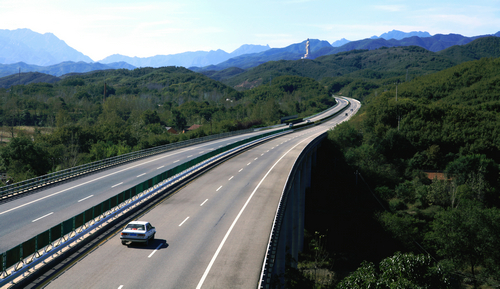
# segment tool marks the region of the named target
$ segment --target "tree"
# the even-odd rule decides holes
[[[41,146],[34,142],[28,136],[17,136],[19,137],[12,138],[8,145],[3,148],[0,153],[0,157],[8,171],[8,173],[15,181],[19,181],[47,173],[51,167],[46,155],[47,155]]]
[[[488,158],[484,155],[476,155],[468,155],[462,156],[451,162],[446,167],[446,171],[448,175],[453,177],[456,181],[458,186],[463,185],[467,186],[472,195],[471,197],[486,203],[485,200],[495,201],[496,197],[494,185],[498,186],[499,167],[493,160]]]
[[[157,111],[145,110],[142,115],[142,120],[143,120],[145,125],[152,124],[160,123],[160,118],[158,115]]]
[[[173,126],[180,131],[182,131],[186,125],[187,124],[187,120],[186,119],[179,110],[174,109],[173,111],[172,109],[173,122]]]
[[[500,255],[498,248],[500,248],[500,210],[495,208],[487,209],[482,209],[478,203],[470,201],[464,203],[456,209],[450,209],[438,213],[435,219],[432,223],[432,231],[426,235],[426,239],[434,245],[439,255],[452,261],[455,267],[460,270],[470,268],[474,283],[476,283],[476,275],[478,266],[484,266],[489,272],[499,265]]]
[[[435,266],[430,256],[421,254],[416,256],[412,253],[404,253],[396,252],[394,256],[389,257],[383,260],[379,264],[379,270],[375,267],[373,263],[364,261],[359,268],[343,280],[337,287],[341,289],[348,288],[399,288],[403,289],[412,288],[450,288],[450,282],[447,274],[438,267]]]

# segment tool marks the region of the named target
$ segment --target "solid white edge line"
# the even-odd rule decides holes
[[[79,202],[83,201],[94,196],[95,195],[90,195],[78,201]]]
[[[164,244],[159,244],[157,247],[148,257],[149,259],[157,250],[158,252],[158,249]]]
[[[178,225],[179,227],[183,225],[189,218],[189,215],[185,220]]]
[[[62,193],[69,190],[85,185],[116,174],[138,167],[151,162],[157,161],[164,158],[172,156],[176,154],[184,152],[198,148],[197,146],[194,147],[186,149],[179,149],[179,150],[174,152],[174,153],[163,156],[131,166],[115,172],[102,176],[74,186],[62,190],[40,198],[18,206],[7,210],[2,212],[0,212],[0,215],[4,214],[9,212],[45,199]]]
[[[202,203],[199,205],[202,206],[209,200],[207,199]]]
[[[268,175],[281,160],[292,150],[297,146],[313,136],[310,136],[301,141],[294,146],[284,154],[277,161],[269,170],[261,180],[255,188],[240,211],[231,225],[219,246],[210,262],[203,275],[196,288],[196,289],[200,289],[204,282],[210,270],[214,263],[224,244],[235,225],[245,209],[254,195],[257,190],[265,179],[266,179]]]
[[[50,212],[52,213],[49,213],[45,215],[34,220],[31,221],[34,222],[35,222],[41,219],[53,214],[55,212]]]

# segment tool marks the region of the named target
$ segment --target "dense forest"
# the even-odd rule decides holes
[[[364,105],[351,121],[342,124],[330,131],[322,159],[327,159],[317,171],[318,175],[309,193],[309,222],[306,211],[306,227],[311,233],[309,239],[310,246],[300,260],[301,278],[291,278],[290,286],[294,288],[491,288],[500,286],[500,58],[483,58],[402,83],[378,84],[362,96]],[[329,274],[311,274],[325,269]]]
[[[205,135],[279,123],[281,117],[292,115],[307,116],[323,110],[335,104],[335,101],[323,86],[313,79],[295,76],[283,76],[275,79],[272,84],[241,92],[205,76],[180,67],[164,67],[160,68],[142,68],[129,71],[124,69],[92,72],[85,74],[68,75],[56,83],[34,83],[26,85],[14,85],[7,89],[0,89],[0,114],[2,147],[0,151],[0,172],[5,172],[12,181],[19,181],[77,165],[129,152]],[[192,131],[186,130],[195,123],[202,126]]]

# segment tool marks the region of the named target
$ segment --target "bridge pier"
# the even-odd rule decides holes
[[[263,282],[261,282],[261,288],[274,288],[272,284],[276,285],[275,281],[285,285],[285,272],[288,265],[297,269],[299,253],[303,251],[304,247],[305,207],[305,197],[306,189],[311,187],[312,175],[312,168],[316,165],[317,151],[317,147],[326,135],[326,133],[309,144],[302,152],[291,171],[287,183],[283,192],[282,199],[275,221],[276,235],[271,237],[273,241],[272,250],[270,255],[274,256],[274,260],[268,261],[270,267],[264,270]],[[265,272],[272,272],[270,280],[264,276],[270,276]]]

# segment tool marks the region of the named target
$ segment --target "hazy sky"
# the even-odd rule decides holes
[[[144,57],[202,50],[206,51],[220,49],[231,52],[243,44],[268,44],[272,47],[283,47],[300,42],[308,38],[326,40],[330,42],[341,39],[358,40],[381,34],[394,29],[406,32],[415,31],[426,31],[432,34],[456,33],[468,36],[497,33],[500,29],[500,0],[431,0],[406,1],[400,0],[352,0],[348,1],[326,0],[254,0],[250,1],[230,0],[134,0],[0,0],[0,29],[28,28],[39,33],[51,32],[77,50],[97,61],[113,54]]]

